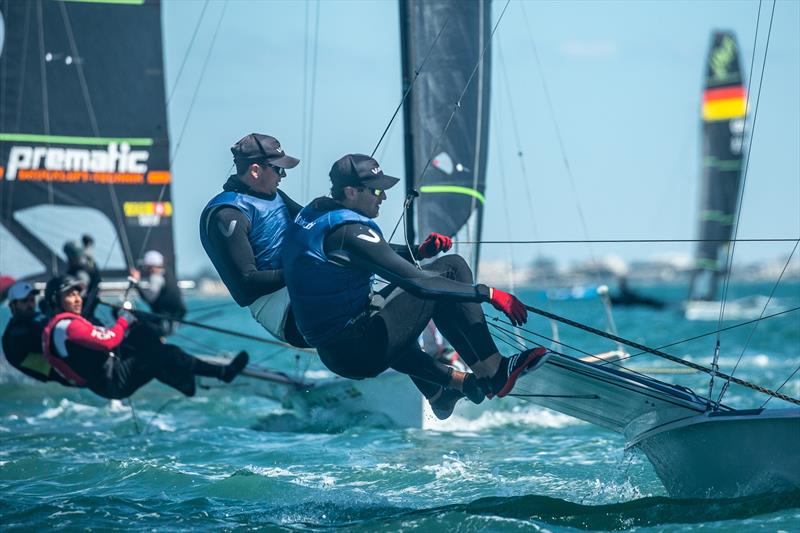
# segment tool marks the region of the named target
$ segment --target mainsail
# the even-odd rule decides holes
[[[689,300],[715,300],[719,277],[725,273],[727,252],[732,232],[741,181],[743,141],[747,97],[742,78],[736,41],[732,32],[714,32],[708,62],[702,109],[703,139],[703,167],[701,202],[699,217],[699,241],[696,252],[696,262],[691,282]]]
[[[491,0],[400,0],[400,15],[403,80],[405,90],[414,78],[415,71],[426,58],[424,70],[420,73],[404,107],[406,179],[407,192],[418,191],[416,235],[421,239],[434,231],[468,241],[480,241],[485,188],[490,87],[490,52],[484,53],[490,38]],[[457,252],[467,258],[476,273],[478,262],[478,246],[458,247]],[[409,212],[406,222],[409,241],[413,241],[415,233],[413,212]],[[459,102],[461,107],[453,114],[453,110]]]
[[[163,68],[160,1],[156,0],[30,1],[1,0],[3,41],[0,55],[0,237],[3,241],[0,271],[39,280],[63,268],[62,243],[67,239],[77,239],[84,232],[95,234],[97,264],[109,275],[123,275],[146,248],[160,250],[169,268],[174,269],[168,133]],[[23,271],[19,270],[23,254],[30,259]]]

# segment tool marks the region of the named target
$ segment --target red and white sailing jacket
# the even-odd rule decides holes
[[[121,344],[129,323],[121,316],[111,328],[96,326],[78,314],[66,312],[55,315],[49,321],[42,334],[43,351],[45,356],[58,373],[75,385],[80,387],[85,386],[95,375],[102,374],[103,366],[113,350]]]

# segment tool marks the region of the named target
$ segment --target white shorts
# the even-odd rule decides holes
[[[259,298],[249,306],[253,318],[275,337],[283,342],[287,342],[285,337],[284,330],[290,305],[290,301],[287,288],[285,287],[277,291],[263,296]]]

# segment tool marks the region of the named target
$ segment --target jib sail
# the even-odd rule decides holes
[[[482,227],[482,212],[485,200],[485,169],[486,165],[490,87],[490,50],[481,56],[490,38],[491,20],[491,2],[487,0],[400,0],[400,11],[404,92],[414,78],[415,71],[430,52],[429,57],[406,102],[404,111],[407,190],[420,192],[416,201],[417,223],[415,229],[412,215],[406,221],[410,240],[416,235],[422,240],[432,231],[454,236],[463,241],[479,241]],[[476,271],[479,257],[477,245],[460,246],[456,251],[465,256]],[[476,71],[446,132],[442,134],[454,109],[476,66]],[[443,27],[438,43],[433,43]]]
[[[743,140],[747,97],[742,77],[737,45],[734,35],[729,32],[716,32],[713,36],[708,62],[702,106],[703,149],[701,202],[699,214],[699,241],[695,255],[696,263],[691,282],[689,300],[716,300],[719,277],[725,273],[727,252],[736,214],[742,170]]]
[[[146,249],[155,249],[164,254],[168,267],[174,269],[169,152],[163,69],[160,2],[156,0],[32,1],[1,0],[0,9],[3,24],[0,63],[0,236],[2,243],[0,271],[20,277],[43,278],[63,268],[62,246],[65,240],[78,240],[83,232],[94,235],[96,243],[95,261],[109,275],[123,275]]]

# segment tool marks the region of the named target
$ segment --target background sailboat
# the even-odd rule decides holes
[[[19,278],[42,280],[65,268],[62,245],[88,231],[95,239],[95,261],[107,277],[125,277],[145,249],[156,249],[164,255],[167,267],[174,273],[175,263],[172,221],[171,180],[162,52],[161,7],[159,2],[133,3],[36,2],[6,2],[3,7],[5,35],[0,64],[0,179],[0,272]]]
[[[742,73],[737,42],[732,32],[719,31],[713,35],[708,57],[702,104],[702,156],[701,200],[699,215],[698,241],[695,256],[695,265],[691,275],[688,300],[685,306],[685,314],[688,319],[717,320],[720,315],[719,286],[729,269],[729,251],[736,214],[739,204],[743,167],[747,96]],[[756,318],[761,310],[757,302],[729,302],[725,309],[727,318]]]

